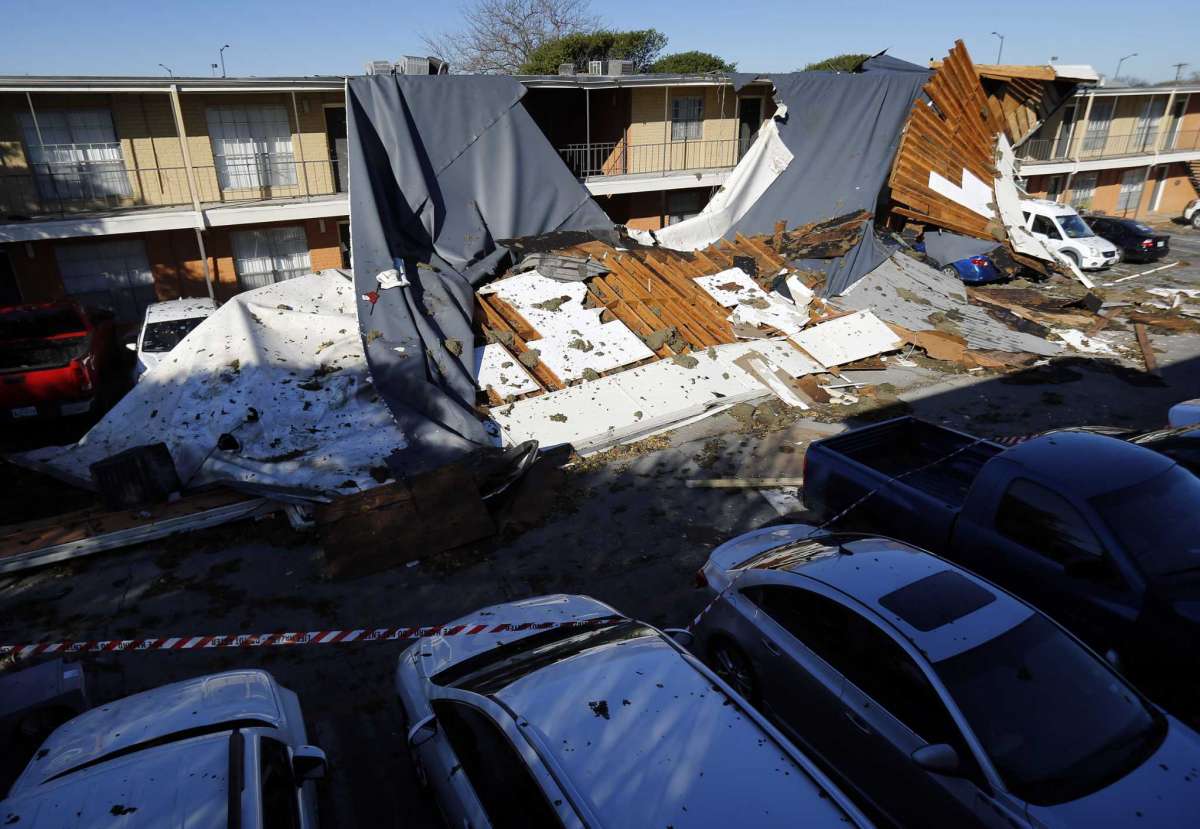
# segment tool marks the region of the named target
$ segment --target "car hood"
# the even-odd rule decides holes
[[[555,623],[623,616],[610,606],[589,597],[572,595],[556,594],[486,607],[448,623],[445,628],[506,625],[510,627],[550,622]],[[531,627],[524,630],[510,630],[473,634],[437,635],[420,639],[411,648],[430,655],[420,662],[429,677],[457,663],[498,646],[516,641],[539,632],[538,628]]]
[[[704,572],[712,588],[719,592],[727,587],[731,580],[730,572],[737,569],[743,563],[757,555],[810,537],[816,530],[815,526],[804,524],[787,524],[761,528],[739,536],[716,547],[710,555],[704,568]]]
[[[1173,827],[1191,825],[1200,811],[1200,736],[1168,717],[1169,725],[1167,736],[1156,752],[1129,774],[1102,790],[1080,799],[1051,806],[1029,806],[1029,816],[1048,826],[1129,827]]]
[[[1096,255],[1114,252],[1118,250],[1117,246],[1111,242],[1099,236],[1073,240]]]
[[[286,726],[273,677],[266,672],[250,670],[216,674],[159,687],[92,709],[62,725],[46,740],[12,788],[11,794],[33,787],[57,775],[123,749],[169,735],[236,721],[253,720],[282,729]]]

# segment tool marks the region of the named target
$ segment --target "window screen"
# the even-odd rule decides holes
[[[234,107],[211,108],[207,110],[208,125],[219,182],[223,190],[295,185],[297,181],[292,145],[292,134],[286,108],[280,106]]]
[[[1098,557],[1103,556],[1103,549],[1083,517],[1064,499],[1043,487],[1026,480],[1015,480],[1001,500],[996,517],[996,528],[1005,536],[1031,550],[1060,563],[1083,556]]]
[[[512,745],[497,724],[479,710],[467,705],[448,700],[433,700],[432,706],[438,722],[494,829],[556,827],[562,826],[524,759]]]
[[[103,200],[113,197],[127,196],[132,193],[120,145],[117,140],[110,111],[106,109],[38,111],[36,121],[31,113],[18,112],[18,119],[38,193],[43,199],[78,201]]]
[[[140,239],[120,239],[100,242],[73,243],[56,245],[55,252],[65,291],[84,305],[109,309],[122,322],[139,322],[146,306],[155,301],[154,279],[147,260],[144,244]]]
[[[674,97],[671,102],[671,141],[700,140],[703,134],[703,98],[699,96]]]
[[[231,234],[237,274],[243,289],[251,289],[298,277],[311,272],[311,265],[307,240],[302,226],[238,231]]]

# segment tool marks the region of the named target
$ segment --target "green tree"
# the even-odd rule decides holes
[[[667,43],[667,37],[654,29],[648,30],[622,31],[601,30],[589,33],[573,33],[545,42],[532,51],[519,69],[520,74],[556,74],[560,64],[571,63],[584,70],[589,60],[621,59],[633,61],[635,72],[646,72]]]
[[[675,53],[663,56],[650,65],[649,71],[657,73],[686,74],[716,72],[733,72],[736,68],[736,64],[728,62],[713,54],[694,50],[685,52]]]
[[[803,71],[831,71],[852,72],[856,70],[863,61],[871,56],[868,54],[849,53],[839,55],[817,62],[808,64]]]

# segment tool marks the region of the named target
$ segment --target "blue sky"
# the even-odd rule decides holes
[[[1122,55],[1141,52],[1124,63],[1122,72],[1155,81],[1174,77],[1173,62],[1190,62],[1184,73],[1200,70],[1200,10],[1193,0],[1095,0],[1074,3],[960,0],[907,0],[808,3],[714,0],[665,1],[599,0],[593,4],[606,24],[615,28],[656,28],[669,36],[668,52],[701,48],[737,62],[743,70],[784,71],[841,52],[874,52],[888,47],[890,54],[919,63],[944,55],[956,38],[962,38],[977,62],[994,62],[999,41],[989,33],[994,30],[1006,35],[1003,58],[1005,63],[1044,63],[1056,55],[1062,63],[1089,63],[1109,75]],[[0,37],[0,74],[164,74],[157,64],[169,65],[177,75],[208,75],[222,43],[232,44],[225,54],[229,75],[357,74],[367,59],[423,53],[418,35],[455,27],[461,4],[456,0],[429,3],[410,0],[240,0],[106,0],[60,0],[52,4],[10,2],[4,12],[5,32]]]

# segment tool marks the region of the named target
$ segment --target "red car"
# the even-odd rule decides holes
[[[0,419],[13,420],[84,414],[102,411],[118,392],[121,376],[112,314],[105,311],[87,311],[75,301],[65,301],[46,304],[0,307]]]

